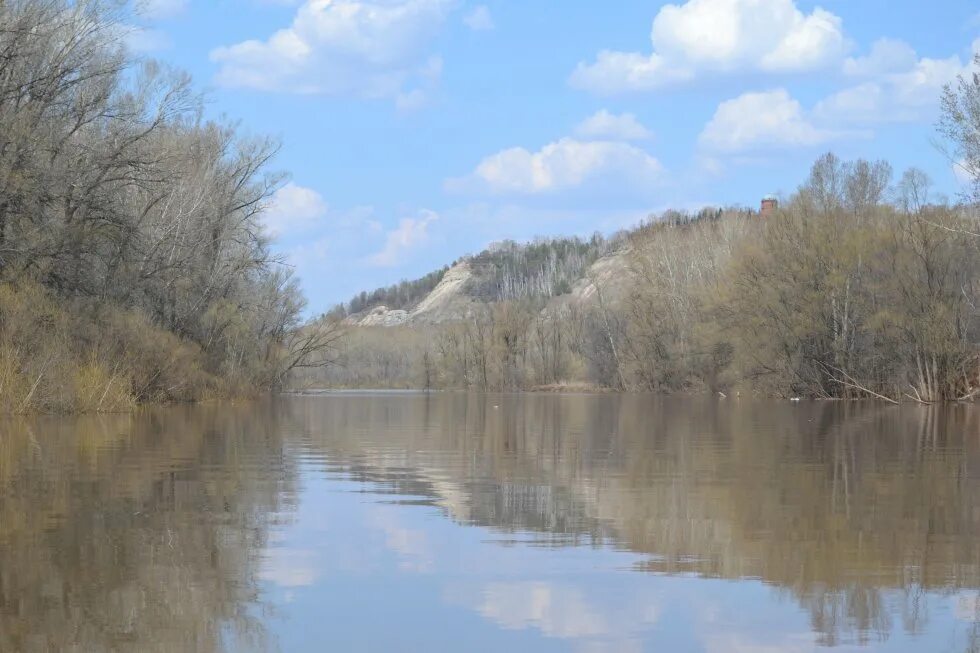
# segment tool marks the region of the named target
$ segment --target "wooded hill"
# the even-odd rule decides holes
[[[393,312],[381,306],[345,318],[351,329],[337,367],[296,380],[305,385],[472,388],[506,390],[589,387],[651,391],[757,392],[770,395],[928,402],[974,399],[980,391],[980,234],[973,200],[952,204],[930,194],[928,177],[913,168],[896,179],[887,162],[843,161],[829,153],[815,163],[807,180],[775,213],[765,217],[754,211],[708,209],[692,215],[672,211],[610,238],[540,240],[524,245],[505,243],[456,263],[424,299]],[[949,133],[953,140],[980,132],[980,120],[960,120],[961,134]],[[980,93],[977,81],[966,81],[947,98]]]
[[[508,240],[495,243],[480,253],[462,258],[452,264],[415,280],[404,280],[397,284],[369,292],[363,292],[346,303],[334,307],[330,314],[345,320],[350,324],[366,326],[376,322],[378,315],[399,311],[405,312],[396,322],[410,321],[418,306],[433,302],[433,293],[452,268],[456,277],[465,276],[465,282],[454,284],[453,296],[459,294],[472,301],[482,303],[522,300],[546,300],[568,294],[587,277],[589,269],[601,258],[618,256],[625,252],[633,235],[646,226],[640,225],[632,229],[624,230],[607,237],[597,232],[587,240],[576,237],[539,238],[525,244]],[[723,215],[748,215],[752,211],[737,208],[721,209],[707,208],[695,214],[673,211],[649,218],[649,224],[662,222],[678,226],[706,219],[716,219]],[[464,318],[466,313],[445,312],[426,316],[428,321],[445,322]]]

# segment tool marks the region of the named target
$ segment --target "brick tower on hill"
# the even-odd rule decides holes
[[[767,195],[761,200],[760,217],[767,217],[773,214],[778,207],[778,199],[773,195]]]

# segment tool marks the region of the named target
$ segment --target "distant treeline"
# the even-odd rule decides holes
[[[894,182],[891,168],[886,162],[845,162],[830,153],[816,162],[807,181],[769,218],[750,211],[713,209],[692,215],[672,211],[624,235],[613,258],[622,269],[603,272],[602,263],[579,271],[590,285],[575,296],[564,296],[559,288],[485,294],[489,301],[470,319],[436,328],[358,329],[340,354],[343,365],[306,381],[343,385],[420,387],[461,387],[504,390],[589,385],[624,390],[741,392],[756,391],[774,395],[931,402],[974,398],[980,391],[980,232],[974,205],[930,201],[928,178],[911,169]],[[498,262],[499,276],[488,275],[487,287],[502,289],[499,279],[534,279],[541,264],[528,264],[529,275],[512,273],[516,263],[542,260],[542,245],[510,245],[474,258]],[[595,259],[586,249],[579,261]]]
[[[185,73],[130,57],[123,46],[126,30],[125,4],[98,0],[13,0],[0,3],[0,392],[0,410],[120,410],[140,401],[182,400],[244,392],[280,383],[288,371],[332,340],[332,334],[315,325],[299,328],[303,299],[289,273],[272,254],[258,218],[283,177],[268,169],[278,145],[269,139],[243,135],[233,123],[204,119],[201,100]]]
[[[923,172],[909,169],[896,180],[888,162],[843,161],[830,153],[816,161],[806,182],[768,218],[753,211],[711,209],[692,215],[672,211],[618,237],[612,256],[595,263],[599,245],[578,249],[568,241],[505,246],[473,258],[492,270],[484,278],[486,303],[469,319],[435,328],[355,329],[341,354],[341,366],[300,381],[341,385],[468,388],[506,390],[589,385],[624,390],[742,392],[825,398],[870,398],[927,403],[971,399],[980,395],[980,232],[976,203],[969,197],[954,205],[930,194],[930,182]],[[528,283],[552,267],[556,242],[588,285],[569,297],[560,285]],[[974,137],[980,143],[980,111],[968,120],[962,112],[944,123],[956,154],[969,166],[970,150],[957,144]],[[948,91],[946,102],[980,106],[980,79]]]

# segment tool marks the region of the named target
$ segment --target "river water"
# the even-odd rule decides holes
[[[892,651],[961,652],[980,649],[980,407],[922,408],[859,403],[776,402],[607,395],[512,395],[327,393],[246,403],[149,409],[133,415],[10,419],[0,424],[0,651],[622,651],[712,652]]]

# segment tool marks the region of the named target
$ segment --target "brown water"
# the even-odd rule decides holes
[[[341,393],[283,398],[254,404],[168,408],[127,416],[9,420],[0,425],[0,651],[211,651],[215,650],[524,651],[975,651],[980,642],[980,408],[962,406],[943,409],[836,403],[793,403],[621,396],[512,396]]]

